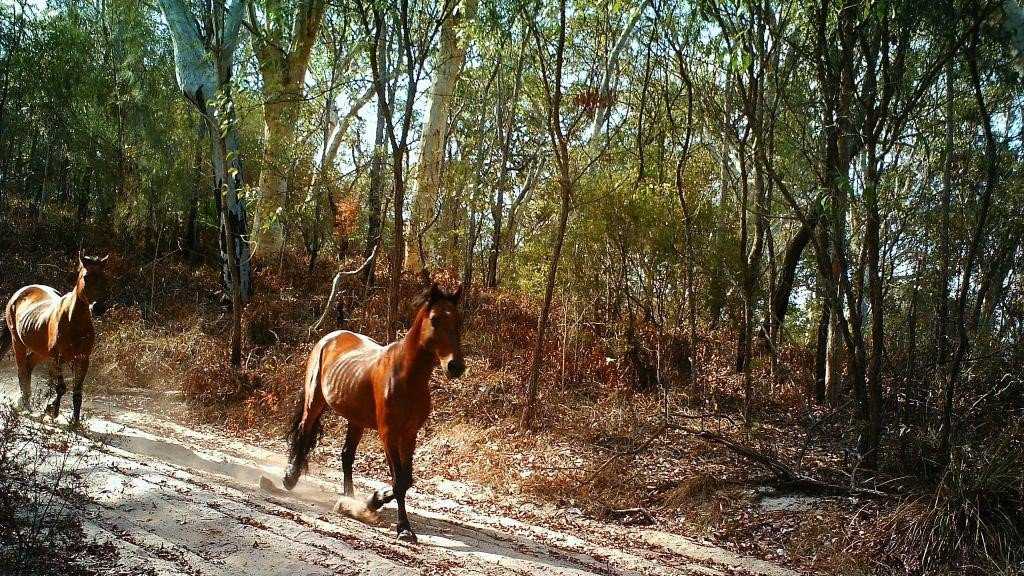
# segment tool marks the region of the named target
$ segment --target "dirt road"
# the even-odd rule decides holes
[[[791,571],[659,531],[601,523],[573,515],[571,533],[550,530],[503,516],[478,512],[462,498],[458,482],[413,487],[409,500],[411,520],[420,537],[418,546],[400,542],[392,536],[393,506],[382,510],[380,525],[368,525],[333,512],[341,472],[320,467],[302,478],[294,492],[279,491],[282,456],[262,448],[183,426],[159,415],[133,411],[87,394],[85,437],[67,444],[47,443],[54,461],[65,452],[70,466],[81,473],[96,504],[87,510],[86,531],[117,546],[126,569],[148,566],[165,575],[287,574],[292,575],[360,574],[375,575],[433,574],[450,575],[492,574],[613,575],[739,574],[794,575]],[[9,364],[0,368],[0,391],[5,402],[14,402],[17,387]],[[356,477],[356,492],[364,495],[384,484]],[[32,417],[27,424],[51,431],[55,425]]]

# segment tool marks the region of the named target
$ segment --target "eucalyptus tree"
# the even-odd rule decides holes
[[[529,23],[533,46],[536,73],[540,86],[533,93],[535,113],[541,117],[547,133],[557,189],[558,205],[557,221],[546,274],[544,293],[539,312],[537,329],[526,386],[526,396],[519,423],[521,430],[531,429],[535,413],[541,368],[544,361],[545,345],[554,291],[574,197],[579,181],[601,157],[602,149],[595,151],[583,143],[583,133],[585,126],[584,108],[574,108],[568,100],[566,83],[571,74],[580,74],[588,63],[582,59],[568,28],[573,25],[568,16],[567,0],[561,0],[555,10],[541,9]],[[582,10],[574,10],[573,19],[582,18]]]
[[[194,12],[187,0],[160,0],[160,6],[168,25],[175,54],[175,68],[178,84],[184,96],[202,115],[209,129],[214,177],[214,192],[221,210],[221,253],[223,261],[223,275],[230,290],[233,315],[230,350],[231,363],[239,367],[241,360],[241,320],[244,304],[251,294],[251,270],[247,207],[241,191],[243,185],[236,112],[232,96],[232,79],[235,53],[239,40],[246,0],[217,1],[202,4],[200,12]]]
[[[425,264],[422,244],[418,241],[425,225],[431,218],[442,182],[443,168],[443,158],[450,119],[453,96],[463,68],[469,37],[469,30],[477,13],[477,0],[462,0],[449,4],[445,2],[448,12],[442,15],[439,47],[434,56],[434,76],[430,91],[430,102],[428,114],[423,127],[423,142],[418,161],[417,175],[410,203],[410,215],[409,238],[414,245],[406,251],[406,268],[417,272]]]
[[[257,249],[276,249],[283,239],[283,219],[287,219],[296,200],[290,196],[289,183],[294,171],[297,126],[301,109],[305,101],[305,83],[309,61],[327,6],[326,0],[249,0],[246,25],[249,30],[262,81],[263,115],[265,130],[264,152],[259,184],[260,197],[254,221],[254,227]]]
[[[390,268],[389,303],[387,321],[387,340],[393,340],[396,334],[398,320],[401,279],[405,254],[404,217],[406,189],[406,167],[415,117],[415,102],[420,81],[424,78],[428,59],[445,18],[451,9],[450,0],[440,3],[423,0],[396,0],[368,3],[358,0],[356,8],[367,42],[378,49],[368,51],[378,110],[382,115],[385,135],[390,146],[393,193],[393,232]],[[405,89],[396,92],[391,90],[388,74],[401,76]]]

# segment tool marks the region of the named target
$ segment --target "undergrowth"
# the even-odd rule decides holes
[[[7,405],[0,405],[0,573],[9,576],[85,576],[109,574],[117,560],[117,551],[108,543],[100,543],[89,538],[82,529],[81,512],[90,503],[84,492],[83,479],[70,469],[71,449],[76,437],[67,433],[47,434],[24,423],[19,413]]]
[[[456,382],[436,373],[431,385],[435,412],[420,438],[416,473],[474,482],[498,494],[533,499],[622,522],[655,523],[661,529],[704,538],[735,549],[810,570],[834,574],[925,574],[943,570],[1010,573],[1021,562],[1022,457],[1020,424],[1005,427],[999,442],[965,441],[942,475],[930,476],[931,436],[913,446],[892,433],[892,459],[884,462],[877,481],[890,477],[893,496],[881,500],[817,499],[812,509],[765,511],[758,504],[772,479],[767,471],[723,447],[703,442],[666,426],[667,421],[687,423],[733,437],[808,474],[837,483],[850,482],[847,470],[862,475],[848,449],[858,427],[850,410],[812,407],[806,397],[813,359],[804,347],[789,345],[780,348],[775,368],[763,358],[753,364],[758,418],[752,427],[742,425],[742,382],[732,369],[735,335],[730,329],[705,330],[693,344],[680,334],[658,334],[641,322],[635,330],[646,342],[663,341],[664,349],[637,350],[601,323],[566,322],[567,304],[556,300],[545,356],[535,431],[523,435],[516,428],[536,325],[536,302],[527,296],[499,291],[473,291],[466,301],[463,337],[468,373]],[[313,331],[310,327],[322,313],[336,262],[322,264],[312,273],[278,274],[277,270],[305,270],[286,253],[281,265],[257,271],[256,300],[246,309],[243,365],[237,369],[227,364],[227,334],[230,318],[214,272],[171,257],[161,261],[159,276],[179,279],[162,285],[122,260],[123,280],[116,307],[100,321],[95,388],[130,387],[182,394],[193,415],[236,433],[263,438],[282,435],[314,341],[336,327],[382,338],[388,297],[382,283],[340,299],[342,310],[328,311],[328,318],[345,320]],[[403,278],[403,303],[419,290],[417,278]],[[341,418],[327,419],[328,438],[343,438]],[[614,517],[614,510],[642,508],[650,517]],[[29,283],[28,269],[3,281]],[[62,278],[41,279],[66,288]],[[650,362],[660,362],[652,382]],[[60,254],[42,260],[62,262]]]

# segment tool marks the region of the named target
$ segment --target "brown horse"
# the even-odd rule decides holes
[[[289,434],[289,465],[284,480],[285,488],[292,489],[307,465],[309,455],[321,435],[321,415],[327,405],[349,421],[342,457],[345,496],[353,495],[352,468],[357,446],[366,428],[378,429],[392,477],[393,489],[382,493],[376,492],[367,500],[367,507],[375,511],[394,498],[398,505],[397,535],[399,539],[415,542],[416,537],[410,526],[405,507],[405,495],[412,482],[412,459],[418,431],[428,418],[431,408],[429,381],[433,369],[440,364],[452,379],[461,376],[465,369],[460,340],[461,320],[458,304],[461,296],[461,289],[449,295],[434,284],[420,296],[418,310],[409,330],[403,339],[384,346],[365,336],[347,331],[336,331],[322,338],[313,349],[307,362],[305,382]]]
[[[39,285],[26,286],[17,291],[6,306],[3,325],[0,325],[0,356],[13,344],[21,392],[21,408],[30,409],[31,377],[34,368],[49,358],[55,375],[55,397],[46,409],[46,414],[56,418],[61,400],[66,388],[63,377],[63,364],[72,364],[74,376],[72,425],[77,426],[80,420],[82,389],[94,343],[93,312],[100,313],[107,290],[105,264],[108,257],[98,258],[86,256],[80,253],[77,281],[74,290],[62,296],[51,287]]]

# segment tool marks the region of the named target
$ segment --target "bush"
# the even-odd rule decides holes
[[[89,504],[82,479],[70,469],[72,446],[78,437],[70,434],[46,434],[43,429],[27,425],[13,408],[0,405],[0,573],[8,576],[33,575],[76,576],[108,573],[117,560],[116,550],[108,544],[100,544],[88,538],[83,531],[80,515],[81,509]]]
[[[993,570],[1003,570],[1024,560],[1024,452],[1022,445],[1021,425],[1007,429],[988,446],[982,449],[961,448],[954,453],[950,463],[932,491],[905,499],[896,509],[882,519],[883,551],[898,564],[902,564],[907,573],[926,573],[944,566],[956,569],[960,573],[989,573]]]

